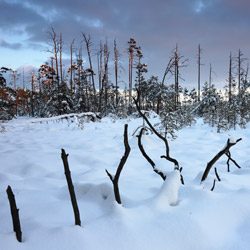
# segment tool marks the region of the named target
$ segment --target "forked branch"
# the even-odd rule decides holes
[[[208,175],[210,170],[217,160],[224,154],[228,153],[230,148],[235,145],[240,141],[243,139],[241,138],[237,139],[236,141],[232,142],[228,138],[226,146],[216,155],[215,156],[211,161],[207,163],[207,166],[204,172],[202,177],[201,182],[205,181]]]
[[[106,172],[113,184],[115,198],[118,204],[121,204],[121,200],[120,196],[118,183],[121,172],[126,162],[130,152],[130,147],[128,143],[128,124],[125,124],[124,131],[124,140],[125,152],[122,158],[121,159],[115,175],[116,176],[113,176],[109,173],[107,169],[106,168]]]

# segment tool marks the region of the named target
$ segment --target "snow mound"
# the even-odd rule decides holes
[[[160,190],[159,194],[156,195],[153,202],[154,206],[159,209],[165,209],[167,206],[172,205],[176,205],[178,200],[178,194],[179,188],[181,184],[180,177],[180,173],[178,170],[174,170],[168,174],[166,179],[163,184]]]

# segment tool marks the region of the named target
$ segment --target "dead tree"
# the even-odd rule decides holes
[[[157,114],[159,114],[162,100],[162,92],[164,87],[164,83],[165,79],[169,72],[172,76],[173,74],[174,58],[175,57],[171,57],[169,61],[167,66],[166,67],[163,77],[161,84],[161,89],[159,97],[157,101]]]
[[[152,159],[148,156],[143,147],[141,140],[143,132],[146,129],[142,128],[138,136],[138,146],[142,154],[150,164],[152,167],[154,172],[161,176],[161,177],[165,182],[166,178],[166,175],[164,174],[155,167],[155,164]]]
[[[85,33],[82,32],[82,36],[83,36],[85,42],[88,55],[89,63],[91,71],[92,85],[94,93],[94,96],[95,104],[97,104],[96,96],[96,92],[94,80],[94,73],[92,65],[91,54],[90,48],[92,44],[91,38],[89,34],[88,38]]]
[[[77,225],[81,226],[80,214],[79,211],[78,207],[75,193],[74,188],[71,177],[71,175],[68,163],[68,158],[67,160],[68,154],[66,154],[64,149],[62,149],[61,156],[63,162],[65,173],[66,178],[70,195],[71,201],[73,208],[75,219],[75,225]]]
[[[178,47],[177,43],[176,46],[176,47],[173,52],[174,62],[174,67],[175,85],[175,109],[176,111],[180,102],[179,89],[179,79],[185,80],[181,78],[180,73],[180,69],[181,67],[185,67],[187,66],[186,64],[188,60],[189,59],[183,59],[185,60],[181,61],[183,57],[180,53]]]
[[[115,103],[116,109],[118,106],[118,62],[119,52],[118,54],[116,39],[114,41],[114,49],[115,65],[115,101],[116,99]]]
[[[72,95],[73,92],[73,49],[74,39],[73,39],[70,46],[70,91]]]
[[[13,225],[13,230],[15,231],[17,240],[20,242],[22,242],[22,233],[20,224],[19,215],[19,208],[18,210],[16,205],[15,198],[15,197],[10,186],[9,185],[6,191],[8,196],[10,207],[12,219]]]
[[[197,56],[198,60],[197,62],[198,66],[198,102],[200,102],[201,97],[200,82],[200,74],[201,76],[200,72],[200,68],[202,64],[203,65],[202,63],[201,65],[201,54],[202,50],[199,43],[198,48],[198,56],[197,54],[198,58]]]
[[[107,169],[106,168],[106,172],[113,184],[115,198],[118,204],[121,204],[121,200],[120,196],[118,183],[121,172],[126,162],[130,152],[130,147],[128,143],[128,131],[127,133],[128,128],[128,124],[125,124],[124,131],[124,140],[125,152],[122,158],[121,159],[115,175],[116,176],[113,176],[109,173]]]
[[[202,177],[201,182],[205,181],[208,175],[210,170],[217,160],[223,155],[227,153],[228,153],[230,148],[235,145],[240,141],[243,139],[241,138],[240,138],[235,141],[236,142],[231,142],[229,138],[227,141],[227,143],[225,147],[209,162],[208,161],[207,166],[204,172]]]
[[[62,55],[62,50],[63,46],[62,33],[60,33],[59,48],[59,59],[60,69],[60,73],[61,85],[63,81],[63,70]]]

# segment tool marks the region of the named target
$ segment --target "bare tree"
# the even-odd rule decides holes
[[[92,73],[91,72],[92,85],[94,93],[94,100],[96,105],[97,103],[96,96],[96,92],[94,78],[94,71],[92,65],[91,52],[90,48],[92,45],[92,40],[89,34],[88,37],[86,34],[82,32],[83,37],[85,42],[88,55],[89,63],[90,68]]]
[[[180,54],[177,43],[176,46],[176,47],[173,52],[174,62],[174,67],[175,85],[175,108],[176,110],[179,104],[179,79],[185,80],[182,77],[181,79],[180,73],[179,71],[181,67],[185,67],[187,66],[186,64],[188,60],[189,59],[183,59],[182,61],[183,56],[181,55]]]
[[[53,59],[55,60],[56,66],[55,65],[56,69],[56,79],[58,87],[59,87],[59,73],[58,60],[58,56],[59,48],[57,35],[55,31],[52,26],[50,33],[48,31],[49,37],[52,42],[51,44],[49,43],[50,46],[52,46],[52,50],[48,49],[47,51],[53,54]]]
[[[101,112],[102,99],[103,87],[102,81],[103,75],[103,46],[101,40],[100,43],[100,47],[98,55],[98,67],[99,83],[99,98],[98,107],[98,111]]]
[[[70,56],[71,54],[70,60],[71,64],[70,65],[70,85],[71,95],[73,92],[73,51],[74,39],[73,39],[70,46]]]
[[[62,33],[60,33],[59,49],[59,59],[60,69],[60,73],[61,85],[63,81],[63,71],[62,56],[62,50],[63,46]]]
[[[201,96],[200,81],[200,74],[201,76],[200,71],[201,65],[204,65],[202,64],[201,63],[201,54],[202,50],[200,46],[200,43],[198,46],[198,55],[197,53],[198,61],[197,60],[198,68],[198,102],[200,102]]]
[[[229,66],[229,76],[228,80],[229,94],[229,102],[231,105],[232,97],[232,84],[233,80],[232,71],[232,59],[233,61],[232,57],[232,53],[230,51]]]
[[[115,100],[116,105],[116,109],[118,105],[118,64],[119,54],[117,48],[117,43],[115,38],[114,43],[114,56],[115,60],[114,58],[115,62],[115,96],[116,102]]]

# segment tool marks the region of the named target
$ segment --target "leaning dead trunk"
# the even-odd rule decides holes
[[[126,162],[130,152],[130,147],[128,143],[128,134],[127,130],[128,128],[128,124],[125,124],[124,131],[124,140],[125,152],[122,158],[121,159],[120,163],[117,169],[115,176],[113,176],[109,173],[107,169],[106,168],[106,172],[113,184],[115,198],[118,204],[121,204],[121,200],[120,196],[118,183],[121,172]]]
[[[15,231],[17,240],[20,242],[22,242],[22,235],[20,223],[19,216],[19,209],[17,209],[15,199],[15,197],[10,186],[9,185],[6,191],[8,196],[10,207],[12,219],[13,225],[13,230]]]
[[[75,218],[75,225],[77,225],[81,226],[80,215],[79,211],[75,194],[74,187],[72,182],[71,175],[69,168],[67,157],[68,157],[68,154],[66,154],[64,149],[62,149],[61,157],[64,165],[65,174],[67,181],[69,191],[72,204]]]

